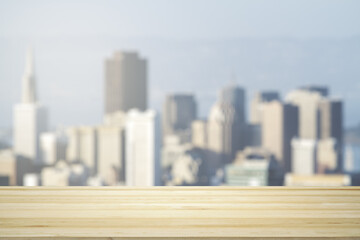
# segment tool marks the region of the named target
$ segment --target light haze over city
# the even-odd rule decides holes
[[[0,1],[0,48],[0,112],[0,185],[12,186],[226,186],[360,186],[360,114],[358,107],[360,100],[360,57],[359,2],[350,1],[127,1]]]
[[[103,91],[104,73],[103,60],[117,50],[136,50],[149,60],[149,106],[159,110],[167,92],[194,92],[198,101],[200,116],[207,116],[219,88],[233,81],[246,88],[249,100],[255,91],[269,89],[278,90],[283,94],[296,87],[308,84],[328,85],[332,95],[344,98],[344,123],[346,127],[356,125],[360,120],[360,114],[357,107],[360,102],[360,70],[357,65],[360,59],[359,1],[220,1],[137,1],[16,1],[0,1],[0,80],[0,95],[1,127],[12,127],[12,106],[20,100],[21,79],[25,62],[24,53],[28,45],[34,46],[37,85],[39,98],[49,109],[51,126],[82,124],[96,124],[102,121],[103,111]]]

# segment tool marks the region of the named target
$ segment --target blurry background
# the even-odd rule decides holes
[[[81,154],[74,160],[69,160],[71,140],[68,128],[80,126],[98,126],[104,123],[106,91],[106,67],[105,60],[113,56],[115,51],[135,52],[147,62],[146,75],[147,107],[158,111],[159,126],[164,125],[166,98],[170,94],[192,95],[196,102],[196,119],[209,120],[214,103],[221,101],[221,89],[228,86],[238,86],[246,92],[242,101],[244,124],[251,124],[251,102],[259,91],[277,91],[280,99],[285,100],[291,91],[304,86],[321,86],[329,89],[329,97],[342,100],[339,115],[342,132],[337,144],[337,160],[341,166],[334,167],[333,173],[344,173],[345,155],[352,156],[349,172],[354,172],[360,148],[352,146],[359,144],[360,115],[358,108],[360,101],[360,67],[360,56],[359,1],[341,1],[305,1],[207,1],[203,0],[189,1],[37,1],[1,1],[0,5],[0,145],[10,149],[14,142],[14,105],[21,102],[27,46],[33,46],[34,68],[38,100],[47,108],[49,120],[47,131],[63,132],[65,144],[63,160],[83,163]],[[207,145],[202,150],[202,163],[210,162],[209,158],[219,158],[222,164],[205,169],[214,168],[206,174],[206,184],[218,185],[226,182],[226,170],[225,163],[221,157],[211,157],[207,151],[212,148]],[[247,145],[269,150],[263,143],[240,143],[251,138],[265,139],[260,129],[251,131],[246,128],[246,134],[239,131],[239,144],[229,151],[243,150]],[[319,133],[310,143],[299,142],[301,147],[305,145],[307,155],[317,155],[317,140],[323,134]],[[161,163],[166,162],[166,147],[163,127],[159,135],[162,139],[157,146]],[[97,169],[101,164],[99,158],[109,159],[100,153],[98,143],[94,143],[94,153]],[[170,160],[171,169],[161,173],[162,179],[173,179],[171,172],[175,168]],[[116,172],[121,176],[114,182],[125,181],[125,170],[120,167]],[[116,160],[125,162],[126,152],[121,150]],[[307,157],[315,174],[319,167],[311,161],[316,157]],[[179,140],[194,144],[189,124],[189,140]],[[288,137],[287,144],[288,152],[295,148],[296,142],[292,147]],[[42,167],[29,171],[41,175]],[[293,132],[293,137],[304,139],[299,132]],[[294,162],[293,153],[287,153],[290,157],[285,161]],[[126,130],[122,141],[126,150]],[[91,175],[98,176],[97,171],[90,170]],[[178,172],[185,172],[181,163]],[[176,185],[172,180],[163,180],[163,185],[168,181]],[[96,134],[94,141],[101,142]],[[346,144],[352,147],[346,150]],[[174,111],[170,106],[168,112]]]

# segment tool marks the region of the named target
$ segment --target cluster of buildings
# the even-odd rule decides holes
[[[23,77],[21,102],[14,107],[14,139],[13,149],[0,150],[0,185],[55,186],[89,185],[93,186],[114,185],[139,186],[152,186],[167,185],[171,186],[214,185],[262,186],[273,185],[326,185],[327,181],[333,185],[352,185],[351,178],[343,172],[343,101],[331,97],[327,88],[320,86],[311,86],[295,89],[282,98],[278,92],[272,91],[259,92],[251,100],[248,118],[246,106],[246,90],[236,85],[229,85],[220,90],[216,101],[210,111],[207,119],[199,119],[196,97],[192,94],[176,93],[167,95],[164,101],[161,115],[148,107],[147,61],[134,52],[116,52],[105,61],[104,102],[104,110],[103,123],[95,126],[72,126],[49,131],[47,109],[37,99],[35,78],[32,52],[28,51],[25,72]]]

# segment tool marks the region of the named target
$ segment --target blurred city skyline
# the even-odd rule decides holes
[[[117,50],[135,50],[149,60],[149,107],[160,110],[166,94],[176,92],[193,93],[198,100],[200,117],[206,117],[217,95],[217,90],[227,84],[234,82],[247,89],[247,103],[258,90],[278,90],[283,96],[289,91],[300,86],[312,84],[329,86],[331,94],[344,100],[344,127],[350,127],[358,124],[360,117],[357,106],[360,102],[360,84],[355,80],[360,78],[360,71],[356,64],[360,59],[360,31],[357,24],[360,18],[357,13],[359,3],[355,1],[220,1],[170,1],[109,1],[102,2],[90,1],[0,1],[0,15],[3,20],[0,24],[0,90],[0,110],[3,116],[0,120],[0,127],[12,127],[12,106],[20,100],[21,79],[24,65],[24,54],[27,46],[32,45],[35,49],[35,68],[39,98],[49,109],[51,126],[65,125],[96,124],[101,123],[104,110],[103,105],[104,59]]]
[[[61,1],[2,1],[0,13],[5,20],[0,25],[0,80],[0,112],[0,185],[49,186],[64,186],[85,185],[98,186],[115,185],[138,186],[182,185],[295,186],[337,186],[360,185],[360,113],[357,109],[360,102],[360,70],[357,65],[360,61],[360,32],[356,24],[360,18],[355,10],[360,4],[354,1],[225,1],[173,1],[153,1]]]

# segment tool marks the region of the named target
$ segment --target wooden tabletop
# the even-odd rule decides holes
[[[108,239],[151,238],[156,239],[183,238],[194,239],[201,238],[206,239],[243,238],[276,239],[283,237],[292,239],[313,237],[347,239],[360,239],[360,187],[321,188],[258,187],[254,188],[238,187],[165,187],[143,188],[107,187],[0,187],[0,239],[48,239],[53,236],[62,239]]]

